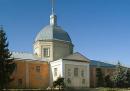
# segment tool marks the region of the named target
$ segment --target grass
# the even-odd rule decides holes
[[[102,88],[88,88],[84,89],[80,90],[82,89],[76,89],[78,90],[75,89],[71,90],[73,89],[68,89],[63,91],[130,91],[130,88],[106,88],[100,87]],[[7,91],[51,91],[51,90],[47,90],[35,89],[11,89]],[[57,90],[53,90],[54,91],[59,91]]]
[[[130,91],[130,88],[98,88],[98,91]]]

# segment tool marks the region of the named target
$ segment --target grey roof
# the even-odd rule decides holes
[[[90,62],[88,58],[87,58],[81,54],[77,52],[75,53],[74,53],[68,56],[63,58],[65,60],[77,61],[82,62]]]
[[[45,27],[37,34],[37,35],[35,39],[35,42],[39,40],[61,40],[69,42],[71,42],[70,35],[69,37],[68,33],[63,30],[60,26],[55,26],[49,25]]]
[[[103,62],[94,60],[90,60],[90,66],[93,67],[103,67],[107,68],[105,67],[112,68],[117,67],[115,65]]]
[[[26,60],[24,59],[29,60],[33,60],[31,61],[36,60],[42,61],[43,60],[39,58],[35,55],[31,53],[23,52],[12,52],[12,57],[16,59],[21,59]]]
[[[109,68],[113,68],[117,66],[112,64],[111,64],[99,61],[94,60],[90,60],[81,54],[77,52],[75,53],[74,53],[68,56],[63,58],[65,60],[75,61],[84,62],[89,62],[90,63],[90,67],[104,67],[107,68],[105,67]],[[12,52],[12,57],[18,60],[19,60],[23,59],[21,60],[34,61],[36,60],[41,61],[46,61],[48,60],[39,58],[35,55],[31,53],[23,52]]]

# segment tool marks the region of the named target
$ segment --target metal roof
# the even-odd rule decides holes
[[[90,67],[106,67],[104,68],[108,67],[106,68],[112,68],[117,67],[113,64],[111,64],[99,61],[94,60],[90,60]]]
[[[90,60],[81,54],[77,52],[75,53],[74,53],[68,56],[63,58],[65,60],[77,61],[82,62],[89,62],[90,63],[90,67],[104,67],[107,68],[105,67],[109,68],[113,68],[117,66],[112,64],[111,64],[99,61],[94,60]],[[41,61],[48,61],[46,59],[42,59],[31,53],[23,52],[12,52],[12,57],[18,60],[19,58],[19,60],[23,59],[21,60],[34,61],[36,60]]]
[[[70,36],[69,36],[67,32],[66,32],[59,26],[47,25],[49,26],[44,27],[37,35],[35,39],[35,42],[41,40],[61,40],[69,42],[71,42]]]
[[[44,59],[39,58],[35,55],[31,53],[23,52],[12,52],[12,57],[15,59],[30,60],[33,61],[35,60],[44,61]]]

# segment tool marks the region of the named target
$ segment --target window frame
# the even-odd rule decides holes
[[[72,83],[70,78],[67,78],[67,83],[70,84]]]
[[[40,66],[36,66],[36,72],[40,72],[41,69]]]
[[[79,69],[78,68],[74,68],[74,76],[77,77],[78,77]]]
[[[44,49],[43,47],[43,56],[46,57],[50,57],[50,48],[49,47],[45,47]]]
[[[82,79],[82,84],[85,84],[86,83],[86,79]]]
[[[85,73],[84,70],[81,70],[81,77],[85,77]]]
[[[58,72],[58,68],[54,68],[54,75],[55,77],[59,74],[57,74]]]
[[[71,69],[69,67],[67,74],[68,72],[68,76],[71,76]]]

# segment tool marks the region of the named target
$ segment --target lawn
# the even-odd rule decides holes
[[[130,88],[83,88],[85,89],[80,90],[82,89],[67,89],[63,91],[130,91]],[[7,91],[59,91],[57,90],[47,90],[33,89],[11,89]]]
[[[130,88],[97,88],[97,90],[95,91],[130,91]]]

